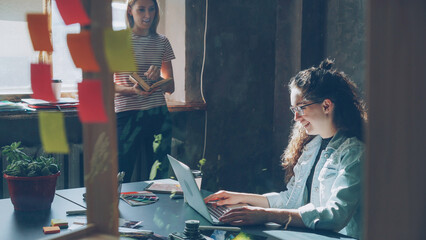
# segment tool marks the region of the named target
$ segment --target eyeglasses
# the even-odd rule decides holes
[[[292,114],[296,114],[296,111],[300,116],[304,115],[304,111],[305,107],[315,104],[320,103],[323,101],[319,101],[315,102],[299,106],[294,106],[296,107],[290,106],[290,110],[294,113]]]

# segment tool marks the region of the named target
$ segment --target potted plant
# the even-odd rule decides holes
[[[4,146],[2,148],[2,157],[9,163],[3,172],[4,176],[8,183],[9,193],[15,210],[26,211],[51,209],[50,208],[54,197],[57,178],[60,174],[59,168],[56,160],[52,157],[39,156],[32,158],[22,151],[23,147],[20,147],[20,142],[15,142],[10,145]]]

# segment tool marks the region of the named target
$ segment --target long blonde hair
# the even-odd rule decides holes
[[[149,30],[149,32],[153,34],[157,34],[157,29],[160,19],[160,8],[158,3],[157,0],[152,0],[154,4],[156,12],[154,17],[153,21]],[[128,28],[133,28],[134,24],[134,18],[128,12],[129,8],[132,8],[136,2],[138,0],[129,0],[127,1],[126,16],[126,24]]]

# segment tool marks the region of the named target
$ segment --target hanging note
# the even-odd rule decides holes
[[[77,23],[81,24],[82,26],[90,24],[90,19],[87,14],[81,2],[81,0],[56,0],[56,4],[59,11],[65,24],[67,25]]]
[[[64,120],[64,116],[62,112],[56,112],[38,111],[39,121],[39,128],[41,140],[43,148],[46,153],[60,153],[64,154],[69,152],[69,147],[67,141],[65,130]]]
[[[34,50],[37,51],[43,51],[52,52],[53,50],[52,43],[50,37],[48,21],[48,15],[46,14],[27,14],[27,19],[28,27],[30,35]]]
[[[104,43],[105,53],[108,64],[110,71],[115,72],[136,72],[137,68],[134,61],[132,46],[131,38],[131,34],[130,30],[126,30],[114,31],[111,29],[105,29],[104,32]]]
[[[39,99],[51,102],[56,102],[57,100],[53,92],[52,85],[51,65],[49,64],[31,64],[31,84],[33,92],[32,98],[37,99]]]
[[[91,80],[85,79],[84,81],[78,84],[79,103],[78,110],[79,117],[82,123],[104,123],[108,121],[104,106],[103,98],[101,80]]]
[[[75,65],[77,68],[81,68],[83,71],[90,72],[98,72],[100,68],[94,56],[93,50],[91,44],[91,36],[89,31],[84,31],[78,34],[67,34],[67,41],[69,50]]]

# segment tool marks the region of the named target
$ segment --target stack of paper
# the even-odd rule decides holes
[[[21,110],[25,108],[21,103],[16,103],[8,101],[0,101],[0,111],[10,111]]]

